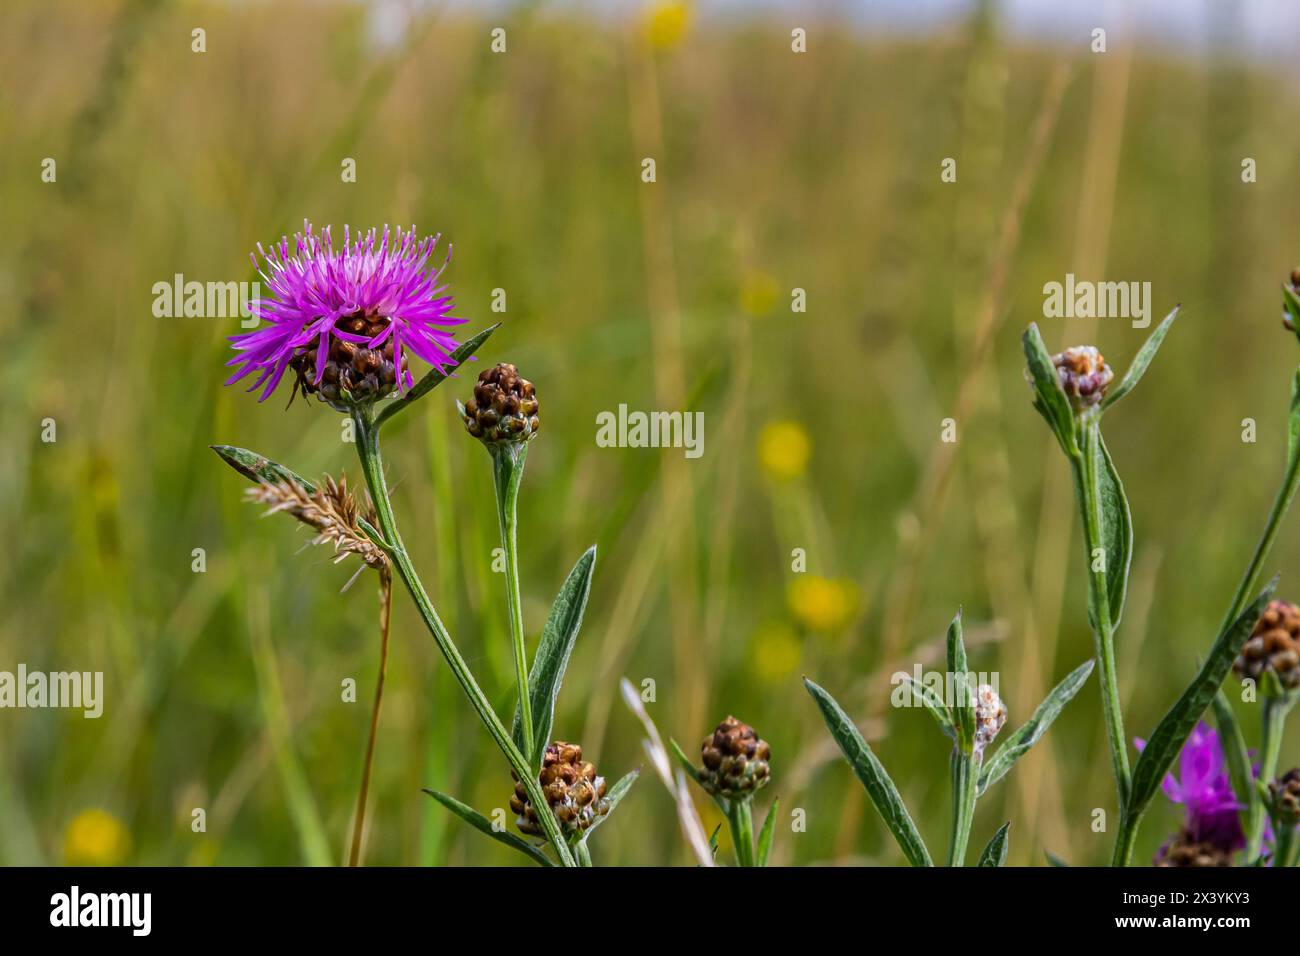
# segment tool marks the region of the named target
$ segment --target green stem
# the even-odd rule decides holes
[[[1274,867],[1293,867],[1297,865],[1297,854],[1300,849],[1300,833],[1294,825],[1278,827]]]
[[[1120,817],[1115,846],[1112,859],[1112,866],[1119,867],[1126,867],[1131,865],[1138,827],[1141,819],[1141,813],[1132,816],[1126,806],[1120,806]]]
[[[955,748],[950,759],[952,791],[952,824],[948,866],[963,867],[970,835],[977,795],[977,783],[982,756],[963,753],[959,748]]]
[[[1258,592],[1258,583],[1263,571],[1263,565],[1271,549],[1300,482],[1300,454],[1290,454],[1283,482],[1275,497],[1263,532],[1258,542],[1250,564],[1239,584],[1231,605],[1220,626],[1220,633],[1226,630],[1245,609],[1251,600]]]
[[[751,799],[729,801],[727,817],[738,865],[742,867],[752,867],[756,866],[755,857]]]
[[[1102,518],[1098,468],[1100,435],[1098,421],[1094,418],[1084,424],[1080,453],[1071,457],[1083,522],[1089,572],[1088,579],[1093,628],[1103,709],[1120,810],[1126,805],[1131,784],[1131,774],[1119,695],[1114,646],[1114,631],[1105,569],[1094,571],[1094,556],[1099,548],[1107,561],[1116,557],[1105,553],[1102,537]]]
[[[1290,708],[1290,701],[1266,693],[1262,701],[1261,761],[1258,780],[1266,785],[1276,777],[1286,714]],[[1252,799],[1246,855],[1246,859],[1254,861],[1261,855],[1266,811],[1261,794],[1256,793]]]
[[[376,511],[379,528],[385,539],[386,550],[420,614],[466,696],[523,785],[561,864],[572,867],[575,861],[552,813],[546,812],[548,805],[535,772],[519,750],[474,678],[466,662],[438,616],[412,564],[399,534],[387,487],[377,433],[369,407],[359,407],[352,410],[357,448],[364,477]]]
[[[531,765],[536,759],[533,720],[529,691],[527,654],[524,633],[517,551],[517,501],[528,449],[527,444],[520,445],[510,444],[491,449],[501,543],[506,559],[507,600],[520,707],[522,736],[525,755]]]

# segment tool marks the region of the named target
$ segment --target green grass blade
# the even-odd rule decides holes
[[[1277,582],[1275,577],[1257,597],[1216,640],[1200,671],[1160,722],[1148,741],[1135,767],[1127,810],[1132,817],[1140,816],[1158,789],[1164,776],[1178,756],[1186,740],[1215,696],[1234,660],[1275,591]]]
[[[1007,738],[987,762],[980,776],[977,793],[981,795],[1010,770],[1011,766],[1041,738],[1069,700],[1083,687],[1094,668],[1094,661],[1090,659],[1070,673],[1051,691],[1034,712],[1030,719]]]
[[[531,747],[525,745],[522,736],[520,708],[516,705],[511,734],[524,754],[533,753],[533,763],[540,766],[541,757],[550,742],[556,703],[568,662],[578,635],[589,596],[597,549],[594,545],[580,557],[564,582],[548,616],[530,671],[529,680],[529,696],[534,722],[534,740]]]
[[[553,862],[539,849],[521,838],[511,833],[494,829],[490,820],[472,808],[447,794],[426,788],[425,792],[446,808],[476,829],[495,840],[523,854],[543,866],[554,866]]]
[[[1000,867],[1004,866],[1008,848],[1008,834],[1010,823],[1006,822],[999,828],[981,853],[977,863],[977,867]]]
[[[1180,306],[1176,306],[1151,334],[1141,348],[1120,382],[1115,388],[1110,390],[1103,400],[1101,409],[1106,410],[1122,399],[1141,379],[1157,352],[1179,312]]]
[[[818,705],[829,730],[908,860],[914,866],[933,866],[932,859],[893,782],[861,735],[853,722],[832,697],[821,687],[805,677],[804,684]]]
[[[757,866],[766,867],[774,839],[775,827],[779,810],[780,802],[779,797],[774,799],[766,817],[759,836],[757,848]]]

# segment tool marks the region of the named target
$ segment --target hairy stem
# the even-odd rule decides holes
[[[740,867],[752,867],[756,866],[752,816],[752,801],[748,799],[729,801],[727,816],[737,862]]]
[[[1105,560],[1113,560],[1115,556],[1105,554],[1102,530],[1101,499],[1098,474],[1099,426],[1094,418],[1084,425],[1082,449],[1072,460],[1084,530],[1090,602],[1103,711],[1120,809],[1126,805],[1131,784],[1131,774],[1119,695],[1114,648],[1114,628],[1104,562],[1097,571],[1095,557],[1099,548]]]
[[[381,643],[378,675],[367,744],[365,752],[362,778],[355,816],[348,865],[352,867],[360,866],[362,839],[369,790],[386,673],[389,645],[392,587],[391,571],[386,567],[380,571],[380,633]]]
[[[389,497],[376,428],[369,407],[358,407],[352,412],[361,467],[376,511],[379,528],[385,539],[386,549],[400,577],[456,679],[489,733],[523,785],[561,865],[573,867],[575,861],[544,796],[537,776],[514,742],[479,686],[458,648],[438,616],[402,543]]]
[[[1266,784],[1275,778],[1279,759],[1285,719],[1291,705],[1288,699],[1266,694],[1262,700],[1262,724],[1259,780]],[[1246,860],[1255,861],[1262,852],[1265,819],[1267,815],[1261,796],[1256,794],[1252,801],[1252,812],[1249,816],[1249,827]]]
[[[534,750],[534,729],[528,680],[528,665],[523,622],[517,551],[517,501],[526,459],[528,445],[498,446],[492,450],[493,467],[500,536],[506,562],[507,599],[520,707],[522,736],[524,743],[524,755],[532,764],[537,756]]]
[[[955,747],[950,760],[952,791],[952,822],[948,866],[963,867],[970,835],[977,795],[977,783],[982,757],[965,753]]]

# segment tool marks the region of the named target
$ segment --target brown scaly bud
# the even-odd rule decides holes
[[[1300,322],[1300,267],[1292,270],[1289,277],[1289,285],[1284,286],[1283,310],[1282,321],[1285,328],[1293,333],[1297,333],[1297,322]]]
[[[605,779],[597,774],[593,763],[583,761],[581,746],[555,740],[544,752],[539,779],[543,794],[566,836],[576,835],[587,829],[609,810]],[[523,785],[512,771],[516,784],[509,806],[516,815],[516,825],[521,832],[535,836],[544,836],[544,831]]]
[[[289,363],[296,377],[290,401],[300,392],[306,397],[315,395],[337,410],[348,411],[348,395],[355,405],[386,397],[394,391],[397,385],[394,361],[394,345],[392,336],[376,350],[332,335],[325,365],[317,383],[317,349],[315,341],[299,348]],[[391,320],[385,317],[356,314],[339,318],[335,327],[353,335],[377,336],[387,328]]]
[[[701,752],[703,766],[699,773],[701,785],[712,795],[731,799],[748,800],[769,781],[770,748],[767,742],[759,738],[752,727],[728,715],[703,742]]]
[[[1285,601],[1274,600],[1267,606],[1234,663],[1234,671],[1240,678],[1250,678],[1258,683],[1265,671],[1273,671],[1284,689],[1293,689],[1300,685],[1300,607]]]
[[[1058,380],[1062,389],[1069,398],[1076,413],[1097,405],[1103,398],[1107,387],[1113,378],[1113,373],[1098,350],[1092,346],[1077,346],[1065,350],[1052,357],[1053,364],[1057,370]]]
[[[1188,830],[1184,829],[1158,852],[1153,862],[1158,867],[1184,868],[1201,867],[1228,867],[1232,865],[1232,852],[1209,841],[1197,841]]]
[[[520,377],[515,365],[502,363],[482,372],[474,388],[474,395],[461,409],[468,433],[489,446],[527,442],[537,433],[540,423],[538,415],[539,404],[533,383]]]
[[[1275,820],[1283,826],[1300,826],[1300,768],[1293,768],[1281,777],[1269,783],[1271,811]]]
[[[977,688],[975,696],[975,734],[974,749],[981,754],[1003,728],[1007,718],[1007,709],[994,688],[986,683]]]

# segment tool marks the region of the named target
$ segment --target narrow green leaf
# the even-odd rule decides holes
[[[1008,834],[1010,823],[1006,822],[999,828],[981,853],[977,863],[977,867],[1002,867],[1005,863],[1008,847]]]
[[[1283,315],[1284,321],[1289,320],[1289,327],[1300,339],[1300,298],[1287,282],[1282,284],[1283,296]]]
[[[1253,775],[1246,742],[1229,700],[1220,688],[1216,692],[1213,702],[1215,716],[1233,790],[1241,805],[1249,807],[1254,801]]]
[[[718,823],[708,839],[708,845],[715,858],[717,854],[719,843],[718,837],[719,837],[721,826],[722,824]]]
[[[311,495],[316,489],[315,483],[306,479],[284,466],[268,458],[246,449],[227,445],[211,445],[212,449],[235,470],[254,483],[278,483],[288,481],[296,483]]]
[[[902,681],[912,692],[914,702],[918,702],[928,710],[946,736],[952,739],[956,739],[956,732],[949,709],[934,690],[917,681],[911,675],[901,672]]]
[[[805,677],[804,684],[818,705],[831,734],[866,790],[874,805],[912,866],[933,866],[932,859],[892,780],[862,737],[854,723],[831,696],[817,684]]]
[[[1176,305],[1148,338],[1135,357],[1129,368],[1117,386],[1109,391],[1102,403],[1102,410],[1108,409],[1126,395],[1141,379],[1160,347],[1179,311],[1181,305]]]
[[[986,763],[980,776],[977,793],[981,795],[1009,771],[1012,765],[1041,738],[1069,700],[1083,687],[1094,668],[1094,661],[1090,659],[1070,673],[1051,691],[1034,712],[1030,719],[1007,738]]]
[[[498,832],[493,826],[490,820],[472,808],[447,794],[427,788],[424,791],[449,810],[476,829],[495,840],[518,851],[543,866],[554,866],[553,862],[539,849],[516,835],[505,831]]]
[[[775,828],[780,804],[779,797],[774,799],[766,817],[759,836],[757,848],[757,866],[766,867],[774,839]]]
[[[405,395],[388,403],[376,418],[376,427],[382,425],[389,419],[421,398],[450,376],[439,369],[433,368],[428,371]],[[477,333],[459,346],[450,355],[458,367],[469,360],[490,336],[500,327],[500,322]]]
[[[1071,866],[1066,861],[1048,851],[1044,850],[1044,855],[1051,867],[1068,868]]]
[[[1036,324],[1032,323],[1022,335],[1022,345],[1035,395],[1034,405],[1052,429],[1063,449],[1070,455],[1077,451],[1076,420],[1068,398],[1060,387],[1058,375]]]
[[[685,753],[675,739],[669,738],[669,747],[681,767],[688,776],[698,784],[700,781],[700,775],[698,770],[693,764],[691,760]]]
[[[970,754],[973,749],[975,728],[974,696],[976,688],[968,685],[969,672],[962,630],[962,612],[959,608],[947,631],[946,646],[948,671],[951,676],[955,697],[952,707],[953,722],[957,731],[957,742],[963,752]]]
[[[1098,478],[1102,540],[1105,553],[1107,591],[1112,629],[1117,628],[1122,617],[1126,596],[1131,563],[1133,535],[1130,508],[1119,476],[1099,429],[1095,429]]]
[[[1215,641],[1200,671],[1160,722],[1148,741],[1138,760],[1133,774],[1128,811],[1131,816],[1140,816],[1158,789],[1164,776],[1178,756],[1185,742],[1206,709],[1212,702],[1232,663],[1276,589],[1277,578],[1274,578],[1257,597]]]
[[[516,704],[512,736],[522,752],[534,754],[533,763],[539,767],[542,754],[550,742],[556,701],[572,650],[580,629],[589,594],[597,550],[593,544],[579,559],[563,584],[546,621],[529,676],[529,694],[534,723],[534,740],[530,748],[522,739],[520,707]]]
[[[608,804],[606,813],[598,816],[593,820],[590,826],[583,834],[580,843],[585,845],[595,831],[610,817],[617,806],[630,790],[639,777],[639,769],[631,771],[618,780],[608,792],[606,797]]]
[[[1297,368],[1293,381],[1288,423],[1288,462],[1293,462],[1300,446],[1300,368]]]

